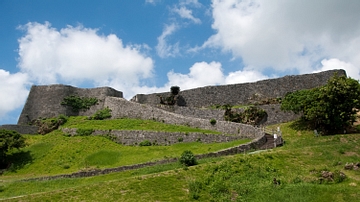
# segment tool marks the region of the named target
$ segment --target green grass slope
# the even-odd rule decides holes
[[[183,168],[177,163],[156,166],[123,172],[85,178],[67,179],[61,179],[46,181],[19,181],[15,179],[34,176],[61,173],[93,166],[102,168],[103,167],[121,165],[122,159],[126,162],[146,161],[167,156],[179,156],[183,150],[190,150],[197,154],[223,148],[232,145],[218,146],[226,143],[212,145],[197,143],[158,147],[128,147],[131,151],[125,154],[122,147],[101,137],[64,137],[58,132],[43,136],[28,137],[29,146],[21,151],[30,155],[30,160],[12,171],[6,173],[0,177],[0,197],[6,201],[357,201],[360,197],[360,170],[345,170],[344,165],[348,162],[360,162],[359,134],[351,134],[315,137],[312,131],[295,131],[292,123],[280,124],[286,142],[284,146],[268,151],[246,155],[242,154],[220,158],[204,159],[200,160],[198,165],[187,168]],[[333,180],[321,180],[321,171],[331,171],[334,175]],[[345,179],[339,178],[340,171],[346,175]],[[100,160],[109,156],[115,156],[103,162]],[[274,178],[281,183],[276,185],[272,182]],[[52,154],[50,159],[46,153]],[[88,162],[97,162],[92,165]],[[59,145],[64,145],[61,150]]]

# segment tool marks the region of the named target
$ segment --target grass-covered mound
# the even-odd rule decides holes
[[[357,201],[360,197],[360,170],[344,170],[346,162],[359,162],[360,148],[358,144],[360,138],[359,134],[351,134],[314,137],[313,131],[295,131],[290,123],[280,125],[283,132],[283,136],[286,141],[285,145],[274,150],[251,154],[241,154],[227,157],[198,160],[198,165],[184,168],[178,163],[162,165],[106,175],[85,178],[67,179],[61,179],[46,181],[31,181],[25,182],[13,181],[14,178],[27,175],[36,171],[25,170],[35,164],[35,160],[27,167],[19,168],[16,173],[8,173],[1,177],[0,198],[5,198],[25,195],[12,200],[35,201]],[[102,137],[77,137],[72,139],[67,139],[68,149],[76,146],[76,141],[85,148],[88,147],[83,144],[89,138],[99,140],[104,143],[96,151],[94,146],[88,146],[93,148],[83,152],[82,160],[97,161],[99,156],[111,154],[116,155],[117,150],[111,150],[113,143]],[[188,145],[184,144],[177,144],[173,146],[164,146],[163,148],[170,149],[183,146],[180,150],[190,150],[195,153],[201,153],[208,149],[213,150],[213,146],[197,143]],[[150,149],[146,151],[139,151],[139,158],[147,158],[141,156],[154,155],[159,152],[158,147],[127,147],[134,149]],[[34,143],[39,139],[45,139],[55,135],[59,140],[65,137],[55,133],[48,136],[29,138]],[[333,172],[333,178],[328,180],[322,176],[322,171]],[[157,155],[161,157],[169,156],[171,150],[166,150],[165,154]],[[49,147],[43,146],[43,150],[52,151]],[[346,178],[340,177],[340,172],[345,174]],[[109,164],[118,160],[110,159]],[[71,166],[66,170],[72,170]],[[129,153],[123,156],[132,155]],[[180,156],[180,151],[176,156]],[[273,183],[275,178],[277,183]],[[77,140],[70,144],[73,140]]]
[[[204,144],[199,142],[189,143],[180,143],[169,146],[149,146],[145,147],[133,146],[124,146],[111,141],[108,138],[99,136],[79,136],[69,137],[60,130],[56,130],[46,135],[25,135],[26,139],[26,147],[20,150],[15,150],[9,156],[9,161],[13,163],[4,173],[1,178],[5,179],[20,178],[29,178],[41,176],[45,176],[76,172],[84,170],[101,169],[142,163],[174,157],[179,157],[183,151],[191,149],[195,154],[200,154],[217,151],[223,149],[239,145],[251,141],[249,140],[242,140],[224,143],[218,143]],[[105,120],[89,120],[85,117],[70,117],[67,122],[63,127],[72,127],[80,129],[98,129],[137,130],[160,131],[174,132],[175,131],[188,132],[219,133],[216,131],[204,130],[190,127],[166,124],[150,120],[125,119]]]
[[[220,132],[212,130],[208,130],[179,125],[166,124],[161,122],[159,122],[152,120],[146,120],[125,118],[119,119],[95,120],[89,120],[85,117],[81,116],[75,117],[70,117],[67,123],[62,126],[62,128],[68,128],[87,129],[108,130],[112,129],[113,130],[136,130],[155,131],[178,132],[196,132],[208,134],[221,134]]]

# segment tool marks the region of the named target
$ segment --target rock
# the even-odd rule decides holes
[[[352,170],[354,166],[354,164],[352,163],[346,163],[346,165],[344,167],[345,170]]]
[[[324,179],[331,180],[332,182],[333,178],[333,173],[329,171],[322,171],[321,174]]]

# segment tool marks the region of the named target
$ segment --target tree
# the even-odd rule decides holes
[[[320,129],[325,134],[330,134],[340,132],[351,126],[356,121],[356,114],[360,108],[360,86],[359,82],[351,78],[347,78],[346,76],[340,76],[334,75],[327,83],[327,84],[321,87],[308,90],[302,90],[288,93],[282,101],[281,109],[287,111],[292,111],[295,113],[303,113],[302,118],[309,122],[314,129]]]
[[[7,152],[11,150],[12,149],[16,148],[18,149],[25,146],[25,142],[24,139],[18,132],[10,130],[2,129],[0,129],[0,164],[3,165],[7,162],[5,162]]]

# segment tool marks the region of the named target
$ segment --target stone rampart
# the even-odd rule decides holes
[[[91,115],[104,106],[104,99],[108,96],[119,97],[123,96],[121,92],[109,87],[103,87],[87,89],[72,87],[74,86],[56,84],[56,85],[32,86],[26,102],[18,121],[18,125],[26,125],[31,121],[40,117],[45,118],[55,117],[61,114],[69,116],[84,115]],[[98,105],[92,106],[89,110],[77,112],[73,112],[71,108],[66,106],[61,105],[61,103],[65,97],[69,96],[71,95],[77,95],[81,97],[93,97],[98,99]]]
[[[123,117],[132,118],[150,120],[154,120],[169,124],[183,125],[191,127],[211,130],[215,130],[225,134],[231,134],[241,136],[244,138],[254,139],[263,135],[263,131],[259,128],[253,127],[249,125],[218,120],[215,125],[212,125],[208,119],[203,119],[191,117],[182,116],[182,115],[166,111],[152,106],[128,101],[122,98],[110,97],[106,97],[104,105],[105,107],[109,107],[112,111],[112,118],[125,118]]]
[[[128,146],[133,146],[138,145],[142,142],[147,140],[154,145],[161,145],[165,146],[174,144],[182,142],[191,142],[214,143],[227,142],[242,139],[244,139],[244,137],[237,135],[229,136],[231,135],[211,134],[207,134],[191,132],[187,133],[177,132],[162,132],[152,131],[130,130],[94,130],[92,134],[93,135],[107,136],[117,143]],[[62,131],[66,134],[72,135],[76,135],[76,128],[63,128]]]
[[[226,104],[237,105],[247,103],[256,96],[260,96],[266,98],[272,98],[283,97],[286,93],[304,89],[309,89],[325,85],[329,79],[337,72],[339,76],[347,74],[344,70],[331,70],[318,73],[301,75],[287,76],[275,79],[264,80],[252,83],[247,83],[204,87],[181,91],[179,94],[183,97],[188,107],[206,107],[214,105],[222,105]],[[156,106],[160,101],[159,96],[165,97],[169,96],[170,92],[165,92],[163,93],[158,93],[143,95],[145,94],[139,94],[133,97],[130,101]]]
[[[157,105],[158,108],[174,113],[189,117],[205,119],[209,120],[214,119],[224,121],[224,116],[225,110],[221,109],[200,108],[194,107],[171,106],[163,105]],[[268,125],[285,122],[291,121],[299,118],[301,114],[296,114],[292,112],[285,112],[280,109],[281,104],[270,104],[266,105],[258,105],[257,107],[263,109],[267,112],[268,116],[263,124],[264,125]],[[234,111],[241,112],[245,109],[236,109],[235,107]]]
[[[21,134],[37,134],[38,132],[38,128],[37,126],[23,125],[7,124],[9,125],[0,125],[0,129],[12,130],[16,131]]]

